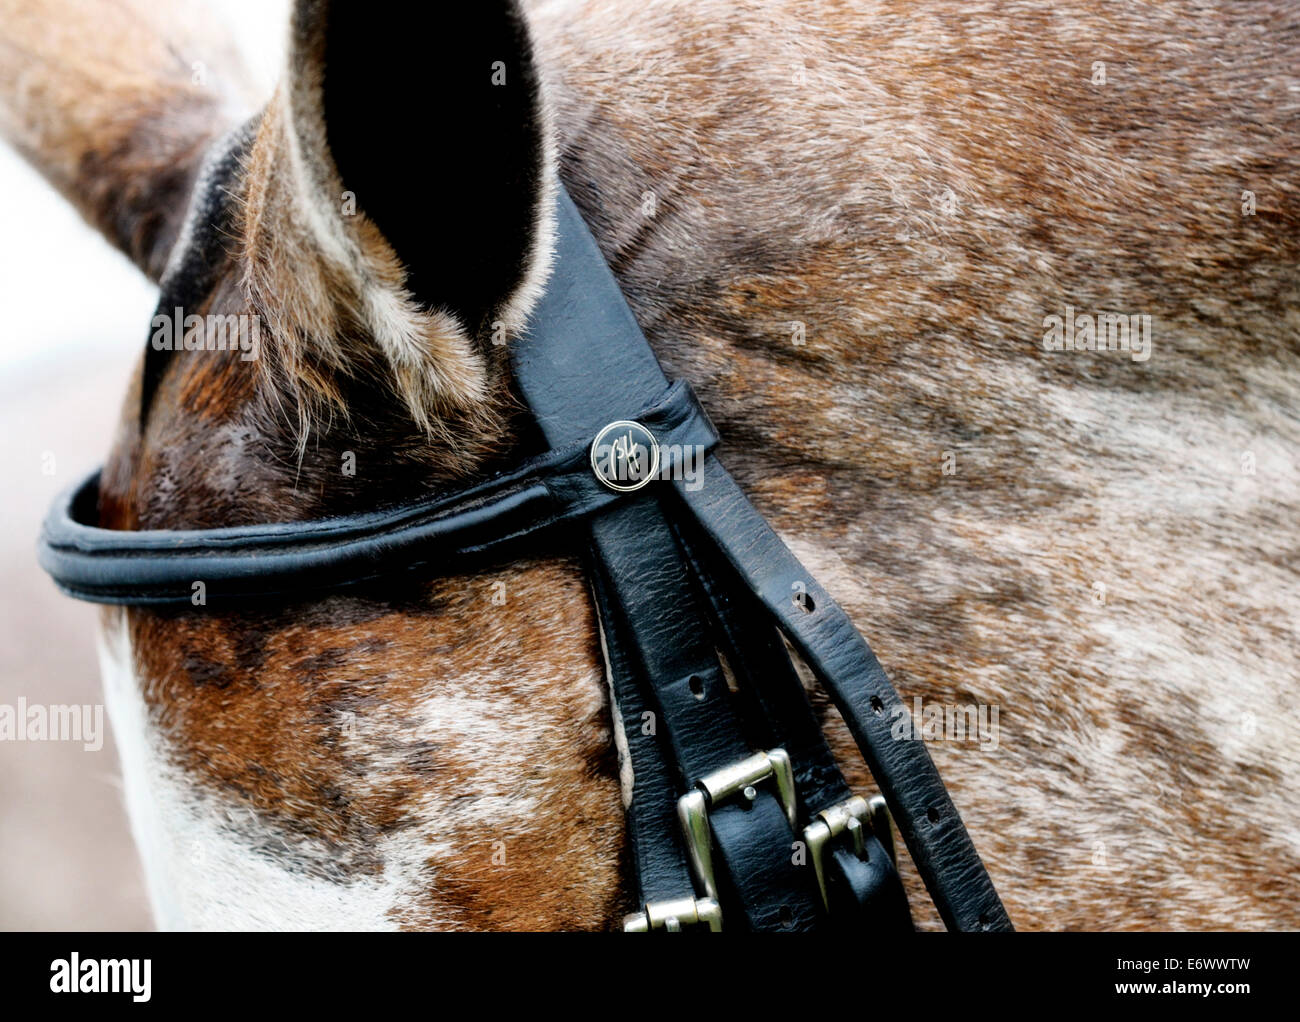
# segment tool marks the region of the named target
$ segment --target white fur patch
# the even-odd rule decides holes
[[[437,857],[458,854],[456,849],[430,836],[428,827],[413,827],[382,836],[366,851],[381,865],[376,875],[330,877],[338,850],[296,835],[291,839],[245,807],[224,803],[177,767],[164,739],[152,725],[136,679],[124,615],[118,614],[101,627],[100,656],[109,713],[120,748],[127,805],[157,924],[164,930],[394,930],[418,899],[424,925],[446,928],[457,924],[453,912],[439,913],[427,897],[435,877]],[[469,814],[500,829],[522,828],[538,807],[518,780],[526,772],[528,748],[520,744],[511,721],[503,719],[489,700],[442,694],[420,704],[417,738],[452,733],[466,737],[483,750],[484,772],[477,776],[472,799],[460,799],[455,811],[446,803],[466,793],[429,791],[421,797],[413,815],[425,822]],[[353,739],[361,749],[384,749],[389,722],[379,713],[372,726],[363,719]],[[379,787],[386,783],[382,762],[369,782]]]
[[[134,837],[141,855],[156,922],[163,930],[345,930],[396,929],[393,912],[423,881],[422,866],[429,849],[413,837],[384,838],[379,849],[385,867],[380,876],[342,883],[285,868],[267,852],[284,846],[283,838],[248,813],[215,805],[168,760],[162,739],[151,725],[135,676],[124,614],[101,627],[99,650],[107,703],[121,755],[125,792]]]
[[[599,621],[599,603],[593,599],[593,605],[597,610],[598,625],[597,630],[601,646],[605,680],[610,702],[610,712],[613,729],[613,736],[617,752],[622,803],[625,810],[631,805],[634,791],[635,775],[624,725],[614,686],[603,622]]]

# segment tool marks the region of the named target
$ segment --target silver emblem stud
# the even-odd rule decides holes
[[[659,468],[659,447],[654,437],[646,427],[634,421],[620,420],[605,426],[597,435],[591,446],[591,463],[593,471],[599,480],[610,489],[621,492],[631,492],[640,489],[656,478]]]

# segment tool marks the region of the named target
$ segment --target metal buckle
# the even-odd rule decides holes
[[[642,911],[625,917],[624,932],[648,932],[658,930],[669,932],[680,932],[685,926],[706,925],[711,932],[721,931],[722,915],[718,902],[710,898],[699,899],[691,897],[647,903]]]
[[[875,796],[869,801],[859,796],[853,796],[846,800],[818,813],[817,818],[804,829],[804,837],[814,868],[823,905],[829,911],[829,903],[825,871],[825,860],[827,848],[833,840],[847,833],[852,841],[854,854],[861,858],[865,851],[866,826],[870,826],[872,832],[896,864],[896,853],[892,822],[887,804],[883,797]]]
[[[760,752],[700,778],[695,789],[682,796],[677,805],[677,812],[685,837],[692,871],[707,900],[718,901],[719,896],[712,860],[712,842],[708,816],[710,809],[738,794],[752,802],[757,796],[755,785],[770,779],[774,781],[778,798],[792,829],[796,829],[797,811],[793,771],[790,757],[784,749],[777,748],[764,752]]]

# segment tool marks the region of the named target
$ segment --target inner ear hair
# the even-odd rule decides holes
[[[417,426],[443,443],[461,444],[469,410],[486,430],[496,426],[491,403],[503,400],[504,339],[517,336],[544,283],[550,260],[556,174],[545,109],[524,20],[512,2],[485,3],[451,13],[430,7],[376,10],[355,0],[301,0],[294,12],[287,77],[268,107],[248,160],[241,231],[246,251],[245,285],[251,301],[270,329],[269,365],[278,386],[295,397],[303,436],[320,409],[349,414],[339,380],[371,379],[394,392]],[[443,420],[455,419],[457,436],[449,436]]]
[[[526,26],[513,2],[379,7],[359,0],[334,0],[328,6],[323,55],[322,101],[328,148],[342,183],[391,245],[406,270],[406,287],[423,307],[450,311],[474,337],[483,331],[531,273],[550,196],[544,107]]]

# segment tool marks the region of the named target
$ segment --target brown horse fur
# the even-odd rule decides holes
[[[669,374],[692,381],[725,437],[724,459],[743,487],[871,640],[905,699],[999,709],[997,748],[946,740],[930,748],[1016,925],[1025,928],[1300,927],[1300,576],[1300,406],[1299,13],[1293,3],[880,2],[537,3],[528,11],[541,89],[526,95],[545,137],[523,189],[534,211],[489,321],[421,303],[406,272],[421,252],[396,250],[367,209],[345,221],[318,91],[330,7],[303,0],[284,83],[264,111],[234,195],[241,224],[204,311],[263,315],[266,355],[254,365],[197,351],[173,360],[142,430],[133,393],[108,461],[101,514],[118,527],[191,527],[308,518],[408,497],[516,454],[515,405],[491,323],[515,336],[546,272],[551,151]],[[403,580],[376,591],[268,611],[105,612],[103,661],[133,819],[162,925],[608,928],[629,908],[619,782],[595,626],[578,565],[559,549],[472,576]],[[155,277],[174,238],[201,149],[237,118],[224,91],[190,82],[190,29],[140,5],[3,0],[0,18],[0,125],[86,216]],[[464,162],[490,158],[494,140],[438,135],[456,99],[393,91],[427,153],[430,189]],[[1151,353],[1045,350],[1051,316],[1149,315]],[[503,196],[469,191],[436,199],[487,215]],[[909,863],[902,863],[919,925],[938,925]],[[417,34],[432,66],[465,40]],[[857,758],[833,712],[817,694],[843,764]],[[433,233],[425,241],[448,259],[474,239]],[[509,75],[529,67],[526,50],[503,54]]]

